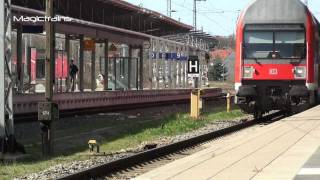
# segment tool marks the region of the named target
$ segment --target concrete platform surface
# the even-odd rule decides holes
[[[317,150],[309,159],[303,166],[300,170],[296,176],[294,180],[320,180],[320,148],[317,149]]]
[[[182,180],[199,180],[203,179],[226,180],[246,180],[250,179],[259,180],[284,180],[297,178],[297,180],[315,178],[320,179],[320,176],[316,176],[316,172],[320,174],[320,167],[319,156],[316,152],[320,145],[320,105],[307,111],[268,125],[255,126],[203,145],[206,149],[187,157],[173,162],[135,178],[137,180],[161,180],[165,179]],[[314,160],[310,162],[312,169],[306,169],[311,172],[304,173],[304,177],[298,176],[299,172],[303,171],[303,166],[314,153]]]

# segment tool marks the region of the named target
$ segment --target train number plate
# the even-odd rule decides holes
[[[278,70],[276,69],[269,69],[269,74],[272,75],[277,75],[278,74]]]

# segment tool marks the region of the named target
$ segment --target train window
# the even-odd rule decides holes
[[[275,51],[279,52],[280,59],[281,58],[304,58],[305,56],[305,36],[303,31],[299,32],[290,31],[290,32],[283,31],[281,32],[275,32]]]
[[[245,38],[245,42],[247,43],[254,44],[268,44],[273,43],[273,33],[271,32],[246,32]]]
[[[39,79],[45,78],[45,59],[37,59],[36,62],[36,78]]]
[[[306,54],[305,36],[304,31],[247,31],[245,33],[244,56],[244,58],[251,59],[271,59],[273,54],[277,53],[277,59],[296,59],[305,58]]]
[[[269,57],[270,55],[273,51],[273,32],[255,31],[249,31],[245,33],[245,58],[262,59],[270,58]]]

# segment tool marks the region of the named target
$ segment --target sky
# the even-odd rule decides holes
[[[202,0],[197,2],[198,15],[197,16],[197,28],[199,29],[203,28],[204,31],[209,33],[212,35],[216,35],[227,36],[233,34],[235,31],[235,26],[239,11],[243,9],[251,0],[205,0],[207,1]],[[172,13],[172,18],[179,20],[184,23],[191,25],[193,25],[193,0],[172,0],[172,10],[178,11]],[[166,15],[167,13],[167,0],[125,0],[131,3],[137,5],[159,12]],[[316,17],[320,20],[320,0],[308,0],[309,7]]]

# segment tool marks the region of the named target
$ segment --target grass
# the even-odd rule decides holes
[[[109,153],[135,147],[145,141],[152,141],[164,137],[174,136],[195,130],[205,126],[210,122],[222,120],[228,120],[243,116],[240,110],[236,109],[228,113],[221,108],[217,108],[212,112],[203,114],[201,119],[195,120],[191,119],[186,113],[182,114],[175,114],[157,121],[135,121],[129,120],[113,124],[117,131],[111,135],[106,135],[102,142],[101,141],[100,151]],[[36,145],[26,149],[31,153],[31,157],[27,160],[23,162],[8,164],[0,164],[0,179],[9,179],[31,173],[38,172],[58,164],[70,162],[77,160],[85,160],[89,158],[87,155],[87,146],[81,146],[70,149],[64,153],[60,153],[56,156],[50,159],[43,159],[39,157],[40,151],[40,147]]]

